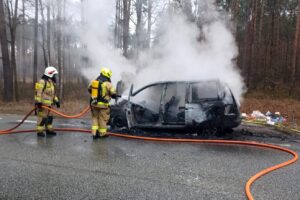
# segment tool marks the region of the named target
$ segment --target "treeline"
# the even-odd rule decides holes
[[[215,3],[220,12],[223,12],[233,22],[234,26],[233,30],[236,36],[236,40],[239,50],[239,55],[237,58],[237,65],[240,69],[249,91],[260,91],[268,93],[276,94],[276,96],[294,96],[299,97],[300,89],[300,25],[299,0],[215,0]],[[141,48],[149,48],[151,45],[151,36],[153,16],[153,4],[159,2],[154,0],[117,0],[116,29],[115,33],[117,40],[117,47],[123,48],[124,55],[130,57],[129,47],[131,44],[131,56]],[[173,6],[180,7],[187,16],[189,20],[201,23],[201,12],[198,10],[205,8],[205,4],[214,0],[172,0],[174,1],[166,1],[165,7]],[[136,29],[134,34],[129,35],[128,26],[130,19],[130,13],[134,13],[135,25]],[[128,38],[131,38],[132,43],[128,45]],[[139,39],[144,37],[144,40]]]
[[[300,34],[299,30],[300,26],[299,4],[298,0],[253,0],[249,1],[233,0],[227,4],[223,4],[225,9],[232,13],[232,17],[236,24],[236,38],[239,48],[238,66],[240,67],[248,88],[251,90],[259,90],[291,96],[299,96],[300,68]]]
[[[187,15],[188,19],[200,24],[202,17],[199,8],[203,9],[205,2],[214,1],[219,11],[224,13],[234,24],[233,30],[236,36],[239,52],[237,59],[237,65],[240,69],[249,91],[257,91],[277,93],[282,95],[295,96],[299,97],[300,91],[300,23],[299,4],[298,0],[183,0],[114,0],[116,13],[111,32],[114,36],[114,46],[122,50],[125,57],[134,60],[140,52],[151,48],[159,34],[155,28],[164,11],[173,7],[179,8]],[[83,79],[79,69],[88,65],[89,58],[79,35],[73,33],[83,31],[87,11],[84,6],[87,0],[81,0],[79,3],[71,0],[0,0],[0,30],[2,66],[0,70],[1,82],[1,89],[3,93],[3,100],[7,101],[20,100],[24,95],[19,94],[24,91],[25,84],[32,89],[33,85],[46,66],[53,65],[59,68],[59,86],[60,96],[65,94],[64,90],[67,85],[81,83]]]
[[[78,34],[72,34],[83,28],[82,27],[81,15],[75,17],[73,13],[68,14],[70,8],[73,8],[74,1],[60,0],[0,0],[0,32],[2,59],[3,68],[0,68],[1,82],[1,89],[3,92],[3,101],[18,101],[24,98],[32,98],[33,92],[33,85],[41,75],[47,66],[54,66],[58,68],[60,74],[58,82],[60,97],[64,94],[64,87],[69,83],[78,83],[82,82],[82,78],[80,74],[79,68],[85,65],[84,49],[80,41]]]

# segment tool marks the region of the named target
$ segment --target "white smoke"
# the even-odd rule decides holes
[[[158,81],[189,80],[205,80],[218,79],[228,84],[239,101],[244,91],[244,82],[236,66],[235,60],[238,55],[238,51],[234,36],[227,23],[216,10],[213,3],[209,0],[202,4],[204,4],[206,11],[201,18],[203,22],[201,30],[196,24],[189,22],[183,14],[173,14],[172,17],[164,17],[163,27],[164,31],[163,36],[159,38],[159,42],[154,48],[151,54],[140,60],[144,68],[139,71],[137,78],[137,85],[143,85],[151,82]]]
[[[108,67],[112,70],[113,74],[112,80],[115,84],[119,79],[121,81],[122,73],[127,72],[134,73],[134,68],[127,59],[122,56],[122,51],[113,47],[113,32],[111,28],[115,10],[114,1],[108,0],[101,0],[101,4],[98,0],[90,0],[86,2],[85,7],[85,11],[86,21],[84,27],[83,33],[81,35],[83,43],[86,45],[87,54],[91,61],[90,68],[82,70],[84,76],[91,80],[96,78],[100,73],[100,69],[103,67]]]
[[[127,72],[136,73],[134,82],[136,89],[150,83],[158,81],[181,80],[203,80],[218,79],[228,84],[232,90],[236,98],[240,101],[244,90],[244,82],[236,66],[235,60],[238,54],[237,46],[236,45],[234,35],[228,26],[228,21],[221,17],[220,13],[216,11],[216,8],[212,0],[203,0],[198,8],[198,12],[201,16],[201,29],[194,23],[189,22],[183,14],[176,14],[171,17],[164,16],[159,27],[162,29],[162,34],[150,52],[148,51],[141,54],[135,67],[124,58],[119,50],[112,48],[111,36],[112,32],[109,29],[109,23],[113,20],[114,6],[114,1],[108,0],[102,0],[100,6],[97,0],[90,0],[88,8],[87,27],[84,37],[87,45],[89,56],[93,61],[95,67],[87,70],[83,70],[84,75],[90,79],[94,78],[99,72],[101,66],[109,66],[113,71],[113,79],[116,81],[120,79],[123,72]]]

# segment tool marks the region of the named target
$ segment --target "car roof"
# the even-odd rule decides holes
[[[157,85],[168,84],[172,84],[185,83],[183,84],[195,83],[210,82],[214,82],[218,84],[222,83],[219,81],[221,80],[216,79],[212,79],[210,80],[198,80],[182,81],[167,81],[155,82],[144,86],[135,91],[134,94],[135,94],[146,88]]]

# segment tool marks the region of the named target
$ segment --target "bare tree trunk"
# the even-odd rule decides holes
[[[64,0],[63,3],[63,26],[61,26],[62,40],[62,66],[61,73],[62,79],[61,83],[62,85],[60,89],[61,93],[62,94],[60,94],[62,98],[64,97],[64,93],[63,91],[66,80],[65,72],[66,64],[66,44],[67,41],[66,36],[66,29],[64,28],[62,28],[66,26],[66,0]]]
[[[258,39],[258,43],[261,44],[262,38],[263,23],[264,15],[265,4],[265,0],[260,0],[260,15],[259,24]]]
[[[25,40],[24,36],[25,32],[25,0],[22,0],[22,14],[23,16],[22,21],[23,19],[22,26],[22,35],[23,37],[21,39],[22,42],[21,47],[22,45],[21,50],[21,60],[23,63],[23,70],[22,68],[23,74],[23,81],[22,81],[24,85],[26,82],[26,72],[27,66],[26,64],[28,63],[25,63],[26,55]]]
[[[46,42],[47,44],[46,39],[45,26],[46,22],[45,24],[44,10],[43,3],[42,5],[42,0],[39,0],[40,6],[40,11],[42,19],[42,25],[41,23],[42,33],[42,47],[43,51],[44,65],[46,68],[49,65],[47,57],[48,53],[47,54]]]
[[[120,48],[120,44],[121,30],[120,21],[121,23],[121,17],[120,13],[121,7],[121,0],[116,0],[116,7],[115,22],[114,39],[114,44],[116,48]]]
[[[34,58],[33,75],[33,83],[34,85],[37,81],[37,73],[38,57],[38,0],[35,0],[35,17],[34,34]]]
[[[47,44],[48,60],[48,64],[51,65],[52,65],[51,58],[51,23],[50,19],[51,21],[50,16],[50,2],[47,2]]]
[[[141,38],[142,26],[142,6],[143,1],[141,0],[137,0],[136,3],[136,15],[137,19],[136,28],[136,55],[137,57],[141,48],[141,44],[142,40]]]
[[[270,56],[270,60],[268,70],[269,68],[268,75],[269,73],[269,77],[266,77],[269,81],[271,89],[271,90],[275,89],[275,85],[273,80],[275,80],[277,67],[277,56],[276,58],[277,53],[276,49],[278,45],[277,31],[278,27],[278,18],[279,10],[278,12],[279,6],[279,2],[278,0],[274,0],[273,2],[272,0],[272,4],[273,10],[272,8],[271,26],[270,49],[270,53],[269,51]]]
[[[257,22],[258,4],[258,0],[253,0],[252,3],[253,3],[252,8],[252,28],[250,44],[251,46],[250,53],[249,57],[250,57],[248,72],[248,78],[247,78],[249,86],[251,83],[253,89],[257,87],[257,82],[258,82],[256,78],[257,74],[256,75],[257,67],[257,62],[258,52],[255,50],[258,48],[257,33]]]
[[[13,76],[9,58],[8,45],[6,31],[6,26],[4,10],[4,5],[3,0],[0,0],[0,36],[2,55],[3,69],[4,89],[3,100],[7,102],[12,101],[13,101]]]
[[[17,65],[16,67],[16,33],[17,23],[18,5],[18,0],[16,0],[15,3],[14,10],[12,7],[12,1],[8,2],[11,4],[11,8],[8,7],[10,6],[7,6],[9,21],[10,32],[11,40],[11,65],[13,73],[13,86],[14,96],[16,101],[19,101],[18,88]]]
[[[151,45],[151,41],[152,25],[152,14],[153,0],[148,0],[148,4],[147,17],[147,43],[149,49]]]
[[[61,0],[57,0],[58,9],[57,24],[58,29],[57,34],[57,44],[58,52],[57,50],[58,55],[58,59],[59,81],[59,97],[61,100],[62,96],[62,91],[63,87],[62,85],[63,81],[62,76],[63,76],[62,73],[63,70],[62,69],[63,65],[62,60],[62,18],[61,20],[62,16],[62,4]]]
[[[131,0],[123,0],[123,55],[126,57],[128,57],[129,39],[129,26],[130,16]]]
[[[264,16],[265,6],[265,0],[260,0],[259,14],[258,25],[257,42],[256,41],[257,46],[255,51],[257,51],[256,63],[257,65],[256,74],[257,78],[256,82],[261,84],[262,82],[261,83],[263,72],[264,64],[263,59],[264,61],[264,45],[262,41],[263,31]]]
[[[291,73],[290,77],[291,83],[289,94],[290,95],[292,95],[292,93],[295,87],[296,83],[296,70],[298,64],[299,66],[300,58],[299,54],[300,52],[300,11],[299,13],[300,8],[300,4],[298,4],[298,9],[297,7],[298,12],[296,26],[294,41],[293,49],[292,62],[291,69]]]

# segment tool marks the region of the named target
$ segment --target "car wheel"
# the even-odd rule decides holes
[[[114,116],[111,122],[112,129],[113,128],[120,128],[127,127],[127,121],[125,116],[117,115],[115,116]]]

